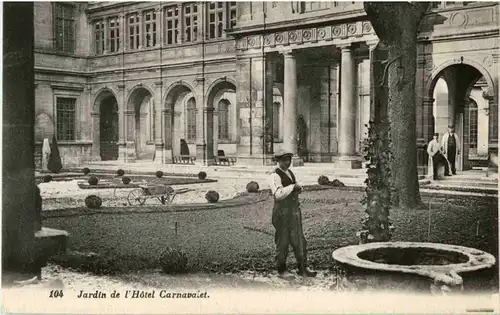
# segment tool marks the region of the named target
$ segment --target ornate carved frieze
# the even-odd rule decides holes
[[[444,28],[468,28],[481,25],[487,25],[498,26],[498,22],[495,18],[496,12],[495,14],[496,8],[493,6],[488,6],[484,7],[476,8],[475,9],[463,7],[457,7],[457,10],[439,12],[435,14],[430,14],[425,17],[421,25],[421,31],[426,32]]]
[[[339,38],[344,39],[351,37],[359,37],[365,35],[375,34],[370,22],[368,21],[359,21],[350,23],[340,24],[332,26],[322,26],[322,27],[283,31],[264,35],[253,35],[239,39],[236,44],[236,48],[239,50],[260,49],[262,44],[265,47],[271,47],[293,45],[298,45],[308,43],[312,43],[324,41],[328,41]]]

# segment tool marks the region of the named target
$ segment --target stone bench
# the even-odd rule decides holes
[[[215,164],[218,165],[233,165],[236,163],[237,159],[236,157],[224,156],[215,156],[214,159]]]
[[[186,155],[179,155],[177,156],[173,156],[173,163],[176,164],[194,164],[194,163],[196,160],[196,156]]]

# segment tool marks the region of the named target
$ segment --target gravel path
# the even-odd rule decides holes
[[[57,288],[73,290],[99,290],[108,291],[126,289],[163,289],[167,288],[178,289],[218,289],[222,288],[255,289],[294,289],[304,291],[343,291],[349,286],[345,279],[337,284],[335,275],[320,270],[317,277],[304,279],[298,276],[293,281],[286,281],[278,278],[276,273],[268,273],[247,271],[238,273],[199,273],[180,275],[167,275],[151,271],[137,273],[120,276],[98,276],[88,273],[77,272],[70,269],[65,269],[52,263],[42,269],[42,280],[16,286],[28,289],[45,288]]]

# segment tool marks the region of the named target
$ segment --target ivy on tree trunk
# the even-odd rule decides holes
[[[400,207],[407,208],[421,207],[422,203],[419,190],[417,164],[416,123],[415,83],[417,57],[417,35],[418,27],[430,3],[420,2],[411,3],[407,2],[364,2],[364,6],[367,16],[380,40],[388,50],[388,86],[389,90],[388,113],[390,128],[391,149],[393,157],[391,161],[392,178],[394,189],[394,198]]]

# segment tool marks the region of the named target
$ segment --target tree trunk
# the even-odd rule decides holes
[[[417,165],[416,124],[415,86],[417,41],[417,32],[419,24],[429,3],[409,3],[403,2],[399,3],[365,2],[364,5],[368,18],[372,24],[376,33],[380,40],[387,47],[389,60],[388,71],[389,100],[388,105],[393,159],[391,168],[396,197],[400,207],[409,208],[414,208],[422,205],[419,191]]]

